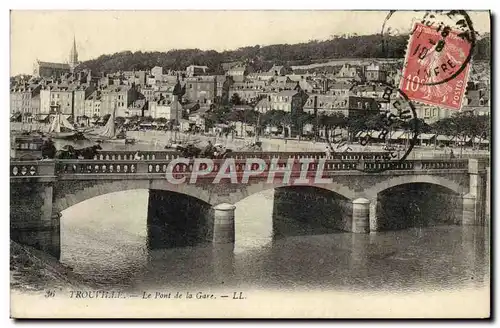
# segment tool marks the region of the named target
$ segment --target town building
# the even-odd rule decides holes
[[[385,82],[387,79],[387,72],[384,70],[378,65],[374,63],[371,64],[366,67],[365,68],[365,72],[366,80],[368,81],[381,82]]]
[[[187,101],[196,103],[205,104],[210,104],[214,103],[217,95],[217,82],[214,76],[196,76],[198,77],[186,78],[185,81],[185,93],[184,97]]]
[[[348,82],[355,81],[360,82],[364,81],[364,77],[361,68],[357,67],[351,65],[346,63],[342,67],[339,72],[335,75],[335,80],[338,82]]]
[[[377,114],[380,112],[379,105],[377,99],[371,97],[349,96],[348,99],[348,106],[346,116],[353,117],[365,117],[373,114]]]
[[[466,89],[464,106],[473,107],[490,106],[490,100],[489,89],[488,85],[482,82],[469,82]]]
[[[216,98],[219,100],[221,100],[224,86],[224,82],[226,81],[227,77],[226,75],[216,75],[214,76],[216,83]]]
[[[282,110],[282,111],[294,113],[303,111],[304,104],[306,103],[308,97],[306,93],[300,90],[286,90],[275,94],[271,96],[270,101],[272,110]]]
[[[293,90],[297,85],[298,82],[296,82],[292,81],[289,77],[285,76],[275,76],[270,82],[269,86],[275,91],[289,90]]]
[[[153,91],[153,97],[151,100],[151,94],[148,89],[146,90],[148,95],[147,98],[145,93],[144,95],[149,101],[160,100],[165,100],[170,101],[173,99],[172,94],[173,94],[173,90],[175,86],[166,85],[162,85],[162,86],[157,87],[155,91]]]
[[[85,100],[85,110],[84,115],[89,118],[98,117],[104,116],[105,115],[101,115],[101,91],[99,90],[94,90]]]
[[[206,75],[207,71],[208,71],[208,67],[206,66],[191,65],[186,68],[186,76],[189,77],[194,77],[202,75]]]
[[[273,74],[275,76],[283,76],[294,73],[293,72],[293,70],[287,65],[273,65],[269,71],[268,72]]]
[[[244,81],[247,74],[248,74],[248,70],[246,65],[241,65],[243,66],[238,66],[230,68],[227,72],[226,75],[231,76],[234,82],[240,82]]]
[[[30,121],[32,116],[39,114],[40,104],[40,95],[41,85],[37,84],[23,83],[25,84],[13,86],[10,90],[10,113],[18,115],[19,116],[14,119],[18,120],[22,120],[24,122]]]
[[[341,112],[346,115],[349,113],[345,112],[348,110],[348,96],[343,95],[319,94],[312,94],[307,100],[304,106],[304,112],[307,112],[313,114],[315,110],[315,99],[316,101],[316,108],[318,113],[322,113],[326,115],[330,115],[336,112]]]
[[[456,111],[447,109],[441,107],[429,105],[418,104],[414,104],[417,117],[423,119],[427,124],[431,124],[437,121],[442,119],[451,117]]]
[[[142,95],[143,95],[147,102],[153,101],[155,98],[155,88],[154,88],[151,86],[144,86],[143,88],[142,86],[140,91]]]
[[[59,113],[64,114],[68,116],[72,116],[76,118],[85,115],[85,101],[88,97],[95,89],[94,85],[82,84],[78,82],[74,83],[64,82],[60,80],[56,80],[56,81],[42,85],[40,92],[40,114],[45,116],[52,113],[56,108]]]
[[[349,95],[352,84],[348,83],[340,82],[329,82],[328,85],[328,93],[333,95],[342,96],[347,96]]]
[[[66,74],[71,72],[71,68],[70,68],[69,64],[63,63],[55,63],[45,62],[37,60],[34,65],[33,75],[37,77],[49,78],[52,77],[58,78]]]
[[[115,109],[115,116],[128,117],[128,108],[134,101],[138,99],[139,94],[136,89],[135,85],[113,85],[104,86],[100,88],[101,94],[101,115],[111,114]]]
[[[148,103],[144,97],[137,99],[131,104],[129,106],[127,110],[127,115],[128,117],[135,116],[141,116],[139,117],[145,116],[144,113],[148,108]],[[140,94],[139,97],[141,96]]]
[[[76,46],[76,40],[74,37],[74,41],[70,51],[68,63],[54,63],[36,60],[34,65],[33,74],[36,77],[53,78],[58,78],[68,73],[72,73],[79,63],[78,58],[78,54]]]
[[[126,71],[122,73],[123,77],[127,80],[127,84],[131,85],[134,84],[137,86],[145,86],[147,83],[148,72],[141,70],[139,71]]]
[[[149,113],[151,117],[155,119],[160,118],[164,118],[168,120],[178,120],[182,118],[182,106],[178,100],[171,101],[164,99],[158,100],[151,102],[149,108]]]
[[[194,112],[189,114],[188,116],[188,120],[193,123],[194,123],[195,128],[196,127],[201,131],[206,131],[205,116],[207,112],[210,108],[208,107],[203,107]]]
[[[271,96],[266,96],[259,100],[255,107],[255,110],[261,113],[266,113],[266,112],[271,110],[272,109],[271,104]]]
[[[156,66],[151,69],[151,75],[156,79],[161,79],[163,74],[163,68],[159,66]]]
[[[274,73],[270,72],[255,72],[247,75],[247,78],[251,80],[260,81],[268,81],[272,79],[275,75]]]
[[[357,85],[352,87],[351,90],[350,94],[354,96],[370,97],[375,98],[383,98],[383,96],[385,92],[386,87],[385,85],[377,84],[369,84],[365,85]]]
[[[264,90],[265,86],[265,81],[254,81],[248,80],[241,82],[234,82],[229,90],[229,99],[233,99],[232,98],[234,94],[238,94],[240,100],[244,103],[251,103],[257,101]]]

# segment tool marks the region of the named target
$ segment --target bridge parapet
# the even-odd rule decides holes
[[[138,154],[141,158],[141,160],[158,160],[173,159],[181,157],[181,153],[173,150],[157,151],[119,151],[113,150],[111,151],[101,151],[96,155],[94,156],[93,160],[135,160],[135,155]]]
[[[45,176],[55,176],[55,161],[10,161],[10,178],[29,178]]]
[[[118,151],[114,150],[110,151],[102,150],[92,159],[97,160],[134,160],[136,154],[141,157],[141,160],[168,160],[182,157],[180,152],[174,150],[152,151]],[[280,158],[292,158],[297,159],[306,158],[317,159],[326,158],[326,154],[323,152],[245,152],[235,151],[229,153],[227,157],[236,159],[257,158],[265,159]],[[387,152],[333,152],[330,159],[353,160],[358,160],[362,159],[367,160],[381,160],[387,157],[389,153]]]
[[[74,160],[30,161],[10,161],[10,178],[39,177],[47,176],[98,175],[119,176],[124,180],[128,176],[150,174],[156,175],[170,172],[174,174],[193,173],[194,159],[172,162],[173,159],[139,161],[133,160]],[[414,160],[386,162],[374,160],[345,160],[331,159],[324,162],[323,172],[328,175],[352,172],[365,173],[369,174],[372,169],[376,172],[380,170],[389,171],[408,171],[406,172],[437,170],[441,171],[460,170],[467,172],[470,167],[469,160],[460,159],[438,160]],[[246,159],[233,159],[236,173],[241,174],[246,171],[254,172],[259,170],[263,175],[271,170],[284,169],[288,163],[289,158],[264,159],[266,165],[262,168],[258,163],[248,163]],[[307,170],[309,175],[317,172],[320,164],[319,159],[310,163],[302,164],[296,159],[292,168],[288,168],[294,175],[298,175],[301,170]],[[213,167],[209,170],[213,175],[220,170],[225,160],[213,160]],[[198,169],[207,170],[207,164],[203,163]],[[303,169],[301,165],[309,165]]]
[[[142,172],[146,172],[143,168],[147,165],[145,163],[131,160],[60,160],[56,162],[56,171],[58,175],[73,174],[133,174]]]

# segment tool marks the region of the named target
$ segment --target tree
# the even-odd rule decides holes
[[[118,126],[122,126],[125,122],[125,118],[123,117],[117,117],[116,116],[115,121]]]
[[[238,110],[234,110],[226,114],[225,119],[230,122],[242,122],[243,120],[243,111]]]
[[[167,123],[169,121],[164,117],[161,117],[157,118],[154,120],[156,123],[163,124]]]
[[[150,116],[144,116],[146,117],[141,117],[140,120],[141,123],[151,123],[155,120]]]
[[[244,123],[254,125],[256,125],[259,113],[253,109],[245,109],[243,112],[242,118]]]
[[[267,112],[261,116],[260,124],[263,126],[267,126],[282,127],[283,129],[287,129],[287,130],[290,135],[292,122],[291,113],[280,110],[272,110]]]
[[[423,119],[419,118],[413,118],[408,121],[408,130],[412,131],[416,131],[419,134],[424,133],[428,133],[432,131],[432,129],[430,125],[426,123]]]
[[[451,117],[445,118],[435,122],[431,126],[432,131],[438,135],[452,136],[459,142],[461,149],[461,154],[464,146],[468,139],[472,139],[474,144],[474,139],[478,138],[478,144],[486,138],[490,138],[490,116],[480,116],[475,114],[474,112],[469,111],[467,112],[461,112],[457,113]]]
[[[346,125],[348,128],[349,140],[354,140],[355,136],[360,132],[363,131],[367,131],[368,129],[366,125],[366,118],[362,116],[349,116],[346,121]]]
[[[230,102],[230,104],[235,105],[241,105],[241,99],[238,93],[234,93],[231,97]]]
[[[244,61],[256,71],[267,71],[273,64],[286,63],[292,66],[297,65],[305,65],[325,59],[350,57],[363,58],[403,58],[406,50],[408,35],[385,35],[375,34],[346,37],[339,37],[323,41],[312,40],[306,43],[294,44],[278,44],[266,46],[250,46],[228,51],[219,52],[212,50],[205,51],[198,49],[179,49],[162,52],[123,51],[118,53],[100,56],[94,59],[83,62],[75,70],[89,69],[95,74],[132,70],[146,70],[156,66],[162,67],[166,70],[183,70],[191,64],[208,66],[212,74],[223,74],[221,62]],[[490,53],[490,36],[481,38],[476,44],[474,59],[489,59]],[[325,67],[316,67],[314,71],[323,72]],[[296,73],[301,74],[300,70]]]

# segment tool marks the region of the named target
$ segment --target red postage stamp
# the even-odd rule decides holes
[[[472,46],[470,41],[462,37],[459,32],[443,26],[437,27],[417,23],[410,37],[399,87],[412,100],[426,104],[457,110],[461,109],[468,78]]]

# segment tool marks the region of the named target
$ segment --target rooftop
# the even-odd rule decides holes
[[[49,62],[37,61],[37,64],[41,67],[53,68],[58,69],[65,69],[70,70],[70,68],[69,64],[65,63],[53,63]]]

